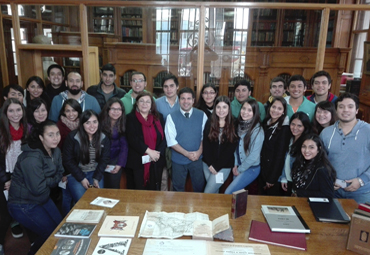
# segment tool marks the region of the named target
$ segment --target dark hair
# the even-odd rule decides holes
[[[153,98],[153,96],[150,92],[146,91],[143,91],[139,93],[134,104],[132,112],[138,109],[138,102],[142,97],[147,96],[149,97],[151,101],[151,105],[150,112],[153,116],[155,120],[159,120],[159,113],[156,106],[155,102]]]
[[[134,71],[131,73],[130,82],[132,80],[132,76],[137,75],[142,75],[144,77],[144,81],[146,81],[146,77],[144,73],[136,71]]]
[[[179,99],[181,95],[181,94],[185,93],[189,93],[191,94],[193,99],[195,99],[195,94],[193,90],[192,89],[188,87],[185,87],[181,89],[180,90],[178,94]]]
[[[336,178],[336,172],[334,168],[328,159],[327,154],[325,150],[325,148],[320,138],[317,134],[311,134],[313,133],[306,135],[303,140],[302,144],[302,146],[305,141],[310,140],[314,141],[315,142],[318,149],[318,153],[315,158],[312,159],[308,161],[305,159],[301,152],[296,154],[297,155],[292,167],[292,176],[293,176],[304,167],[304,169],[310,169],[313,171],[315,171],[318,164],[323,164],[326,169],[328,170],[329,176],[331,176],[333,181],[333,185]]]
[[[81,162],[84,166],[90,162],[89,147],[90,143],[88,135],[85,130],[83,124],[87,122],[92,116],[94,116],[99,120],[98,114],[95,111],[91,110],[85,110],[81,115],[78,130],[78,134],[81,142],[80,145]],[[101,137],[102,135],[101,126],[99,122],[98,127],[98,128],[93,137],[92,141],[92,145],[95,149],[95,161],[98,162],[100,157],[101,143]]]
[[[63,67],[57,64],[53,64],[49,66],[47,70],[47,76],[50,77],[50,71],[55,68],[60,69],[62,73],[63,78],[65,75],[65,73]]]
[[[272,83],[277,82],[282,82],[285,90],[287,86],[285,79],[282,79],[284,78],[278,76],[278,77],[273,78],[270,83],[270,90],[272,87]]]
[[[101,73],[103,73],[105,71],[110,71],[114,73],[115,74],[116,74],[116,70],[114,66],[111,64],[108,64],[104,65],[101,69]]]
[[[0,123],[0,149],[2,153],[6,154],[8,149],[10,146],[13,140],[10,132],[9,125],[10,125],[9,120],[7,116],[7,111],[11,103],[12,104],[17,104],[21,106],[23,114],[22,118],[19,123],[23,125],[23,130],[22,143],[26,142],[26,140],[28,137],[28,127],[27,122],[26,111],[24,105],[16,99],[12,98],[8,98],[4,103],[1,114]]]
[[[40,123],[35,127],[33,127],[32,131],[29,137],[28,142],[29,146],[34,149],[34,148],[38,148],[39,145],[42,144],[42,143],[39,137],[40,135],[43,136],[47,127],[52,126],[56,126],[57,128],[57,124],[56,123],[48,119]]]
[[[46,102],[41,98],[36,98],[32,100],[31,100],[29,104],[27,106],[26,111],[28,123],[32,125],[33,128],[40,124],[35,120],[34,113],[35,111],[40,108],[42,104],[44,104],[46,109],[47,113],[49,113],[49,108]]]
[[[68,105],[76,111],[78,112],[78,117],[79,119],[82,113],[82,110],[81,106],[78,102],[77,100],[71,98],[69,99],[65,100],[60,110],[59,115],[59,120],[61,116],[62,116],[66,117],[65,113],[65,109],[67,105]]]
[[[308,87],[307,86],[307,82],[302,75],[293,75],[293,77],[292,75],[288,81],[288,89],[290,86],[291,82],[296,81],[302,81],[304,85],[304,88]]]
[[[178,80],[176,76],[172,74],[169,74],[165,76],[162,78],[162,85],[161,83],[162,89],[164,84],[167,80],[168,80],[172,79],[174,82],[177,88],[179,85],[179,84]]]
[[[217,96],[217,89],[215,85],[211,83],[207,83],[205,84],[204,84],[201,90],[200,95],[200,96],[197,103],[196,103],[195,107],[202,110],[203,111],[205,111],[207,108],[206,102],[204,100],[202,95],[205,89],[207,88],[211,88],[215,91],[216,95],[215,100]],[[215,101],[214,102],[215,104]]]
[[[345,92],[340,95],[335,103],[335,109],[337,109],[338,105],[338,103],[343,101],[346,98],[352,99],[355,103],[356,107],[356,109],[359,109],[359,99],[355,94],[347,92]]]
[[[243,79],[235,83],[234,87],[234,91],[236,90],[238,86],[247,86],[249,91],[251,91],[251,86],[250,82],[245,79]]]
[[[251,106],[253,112],[253,116],[251,121],[250,132],[247,133],[244,137],[243,144],[244,142],[244,151],[246,152],[249,150],[250,144],[254,143],[254,141],[251,141],[252,131],[260,122],[260,115],[258,103],[255,99],[249,98],[244,101],[243,101],[241,105],[242,105],[241,108],[247,103]],[[237,120],[238,125],[243,120],[241,116],[241,109]],[[258,132],[260,132],[262,128],[260,126]]]
[[[47,108],[50,106],[48,101],[47,100],[48,98],[45,91],[45,87],[44,82],[40,77],[36,76],[32,76],[27,80],[26,85],[26,89],[28,88],[31,82],[35,81],[38,85],[38,86],[42,88],[43,91],[42,92],[40,96],[45,101]],[[26,96],[26,103],[27,107],[31,100],[30,92],[27,91]]]
[[[100,114],[100,122],[102,126],[102,131],[110,138],[112,137],[113,129],[114,128],[116,128],[120,136],[124,136],[125,134],[126,117],[125,113],[125,109],[123,103],[120,99],[116,97],[111,97],[108,101],[103,108],[101,113]],[[111,120],[109,116],[109,112],[111,108],[111,107],[114,103],[118,103],[120,106],[122,110],[122,114],[120,117],[112,127],[112,125]]]
[[[7,85],[7,86],[3,88],[3,97],[9,98],[8,97],[8,95],[10,91],[10,89],[12,89],[16,91],[21,92],[24,97],[24,90],[20,85],[16,84],[11,84]]]
[[[336,111],[333,103],[329,101],[321,101],[316,105],[314,115],[313,122],[313,132],[319,135],[324,128],[324,127],[320,125],[316,119],[316,115],[318,108],[328,111],[331,113],[331,119],[329,123],[329,125],[333,125],[338,118],[337,117]]]
[[[233,143],[237,137],[235,132],[233,116],[232,115],[230,103],[230,99],[226,96],[220,96],[215,99],[214,107],[216,107],[219,103],[223,102],[227,104],[229,108],[228,113],[228,114],[225,119],[225,125],[223,129],[220,143],[224,143],[226,141],[230,143]],[[220,127],[219,122],[219,118],[217,115],[215,110],[214,110],[210,118],[210,125],[211,123],[210,131],[208,135],[208,138],[212,141],[218,141],[219,139]]]
[[[327,72],[323,70],[317,72],[312,76],[311,81],[312,86],[314,83],[315,78],[319,77],[324,76],[327,78],[328,82],[328,84],[331,84],[332,80],[330,74]]]
[[[278,96],[279,97],[274,97],[269,107],[268,108],[266,115],[266,117],[263,122],[263,125],[265,129],[275,124],[277,122],[273,123],[267,124],[268,120],[271,120],[270,109],[276,101],[278,101],[282,103],[284,110],[283,114],[281,115],[277,121],[278,123],[277,130],[280,130],[287,115],[287,104],[286,100],[282,97]]]
[[[290,124],[291,124],[293,120],[297,119],[300,120],[304,128],[304,131],[296,141],[294,141],[290,149],[290,155],[294,157],[300,152],[301,146],[303,142],[304,137],[308,134],[312,133],[312,128],[310,120],[306,113],[302,112],[297,112],[293,114],[290,120]]]

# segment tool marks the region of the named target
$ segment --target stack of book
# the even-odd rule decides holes
[[[356,208],[352,217],[351,224],[348,239],[347,245],[347,249],[355,252],[361,254],[370,254],[370,202],[368,202],[359,204],[358,210]]]

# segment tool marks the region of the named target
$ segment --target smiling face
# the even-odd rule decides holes
[[[143,115],[148,115],[151,109],[152,102],[150,96],[142,96],[137,102],[139,112]]]
[[[191,93],[182,93],[180,96],[180,101],[179,99],[180,106],[183,111],[188,112],[190,111],[194,103],[194,98],[193,98]]]
[[[241,118],[243,121],[247,121],[252,119],[254,115],[253,110],[250,104],[248,103],[244,103],[242,106],[240,113]]]
[[[45,105],[43,104],[41,104],[40,107],[35,110],[33,114],[36,121],[36,123],[40,123],[46,120],[48,115],[48,113]]]
[[[66,117],[69,121],[75,121],[78,117],[78,111],[77,111],[69,105],[67,103],[64,110],[64,113]]]
[[[52,68],[50,71],[49,77],[48,78],[51,83],[52,86],[56,88],[60,87],[62,85],[64,78],[62,74],[62,71],[58,68]]]
[[[272,82],[270,90],[271,96],[275,97],[279,96],[283,96],[284,92],[285,94],[284,83],[280,81],[276,82]]]
[[[248,88],[248,86],[240,85],[235,89],[235,95],[236,99],[240,102],[242,102],[249,98],[249,97],[251,93]]]
[[[315,94],[319,96],[329,95],[328,94],[329,90],[331,86],[331,85],[329,82],[327,77],[325,76],[318,76],[320,77],[316,77],[314,80],[312,88],[313,88]]]
[[[331,118],[332,120],[332,115],[330,111],[326,110],[324,110],[318,107],[316,112],[315,117],[316,121],[323,127],[328,127],[330,124]]]
[[[9,120],[9,123],[14,127],[18,127],[21,120],[23,116],[23,111],[21,105],[17,104],[11,103],[8,108],[7,111],[7,116]]]
[[[300,136],[301,136],[304,131],[304,126],[301,121],[297,118],[293,120],[292,119],[290,126],[291,133],[292,133],[296,141]]]
[[[91,139],[98,129],[99,122],[98,121],[97,117],[94,115],[93,115],[84,123],[83,124],[84,130],[85,130],[89,137]]]
[[[120,104],[116,102],[114,103],[110,106],[110,108],[108,114],[111,119],[116,121],[117,120],[122,116],[122,108]]]
[[[297,81],[292,81],[289,85],[288,90],[290,94],[290,97],[294,99],[298,99],[303,98],[304,94],[306,90],[306,89],[304,85],[303,81],[299,80],[295,80]]]
[[[113,85],[116,78],[116,76],[113,71],[104,70],[101,75],[101,79],[104,85],[107,86],[111,86]]]
[[[223,102],[219,102],[216,106],[215,108],[216,114],[219,118],[220,119],[225,119],[227,116],[229,112],[229,105],[227,103]]]
[[[301,152],[303,156],[306,160],[310,160],[315,158],[319,151],[319,148],[318,148],[316,143],[312,140],[305,140],[302,145],[301,150]]]
[[[343,101],[337,103],[337,114],[340,121],[343,122],[348,123],[353,121],[356,120],[356,114],[358,113],[358,109],[356,109],[356,104],[354,100],[350,98],[344,98]]]
[[[204,89],[202,93],[202,97],[208,107],[212,107],[214,103],[214,101],[216,97],[216,92],[212,87],[208,87]]]
[[[40,97],[43,92],[43,90],[41,86],[35,81],[32,81],[27,88],[27,90],[30,94],[30,96],[31,100],[36,98]]]
[[[270,114],[272,123],[276,122],[283,114],[284,112],[284,107],[282,103],[279,101],[277,100],[271,105],[270,110]]]
[[[45,149],[48,151],[51,149],[52,149],[56,148],[59,143],[61,138],[59,130],[59,128],[55,125],[51,126],[49,126],[45,127],[45,129],[43,135],[39,135],[39,137]]]
[[[5,101],[8,98],[14,98],[18,100],[19,102],[23,104],[23,100],[24,98],[23,94],[19,91],[15,90],[12,88],[10,88],[9,92],[7,97],[4,97]]]
[[[68,88],[69,92],[71,92],[71,94],[76,95],[80,92],[83,86],[83,82],[80,74],[74,72],[69,74],[67,79],[66,84]]]
[[[178,86],[177,87],[173,79],[167,79],[163,84],[163,89],[164,93],[167,98],[175,98],[177,96]]]
[[[147,84],[147,82],[145,80],[143,75],[141,74],[134,74],[131,79],[130,84],[134,93],[137,94],[138,94],[144,90]]]

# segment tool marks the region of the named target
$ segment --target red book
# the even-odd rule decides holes
[[[280,246],[301,250],[307,250],[307,246],[306,241],[305,234],[301,233],[294,233],[276,232],[272,232],[269,227],[267,223],[252,220],[250,229],[249,240]]]
[[[370,212],[370,206],[364,203],[359,204],[359,207],[358,208],[367,212]]]

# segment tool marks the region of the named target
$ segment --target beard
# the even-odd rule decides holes
[[[68,88],[68,90],[72,95],[76,95],[80,93],[81,92],[81,88],[77,89],[74,89]]]

